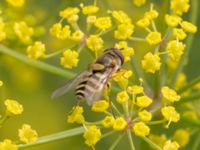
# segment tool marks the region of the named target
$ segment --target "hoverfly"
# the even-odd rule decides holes
[[[66,93],[72,89],[75,89],[76,97],[78,101],[85,99],[87,101],[88,105],[92,105],[92,104],[100,99],[103,93],[105,87],[108,83],[108,82],[114,74],[116,72],[119,70],[124,62],[124,58],[120,50],[113,48],[109,48],[111,49],[106,49],[102,55],[93,63],[89,65],[87,70],[85,71],[84,71],[72,80],[70,80],[67,84],[53,92],[52,97],[53,98],[64,95]]]

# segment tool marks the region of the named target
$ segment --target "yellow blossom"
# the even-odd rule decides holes
[[[4,30],[5,26],[5,23],[4,23],[2,18],[0,18],[0,42],[6,39],[6,34]]]
[[[181,88],[186,82],[186,75],[184,73],[180,73],[178,76],[177,80],[176,81],[175,88],[176,90]]]
[[[16,7],[22,7],[24,5],[25,1],[26,0],[6,0],[7,2],[8,3],[13,6]]]
[[[103,46],[104,42],[103,41],[99,36],[95,35],[90,35],[88,39],[86,40],[86,44],[89,49],[95,52],[97,52],[103,48]]]
[[[62,27],[61,23],[55,23],[50,29],[50,34],[53,36],[57,37],[57,35],[59,35],[61,31]]]
[[[38,41],[37,41],[33,44],[35,45],[32,45],[28,46],[27,50],[27,54],[29,58],[34,59],[36,59],[41,58],[45,56],[45,46],[42,42]]]
[[[148,135],[149,135],[150,131],[150,129],[145,123],[141,122],[138,122],[134,124],[132,128],[132,130],[135,134],[135,135],[139,136],[144,137]]]
[[[160,43],[162,39],[161,38],[161,33],[159,32],[151,32],[147,35],[146,40],[150,45],[155,45]]]
[[[196,33],[197,31],[197,27],[193,24],[187,21],[183,21],[181,24],[181,26],[183,29],[184,30],[187,32],[192,33]]]
[[[183,53],[185,48],[185,44],[184,44],[181,42],[175,40],[171,40],[173,41],[168,42],[166,49],[169,55],[172,60],[177,61],[179,60]]]
[[[131,60],[131,56],[135,55],[134,54],[134,49],[130,47],[128,47],[128,43],[125,41],[120,41],[119,43],[115,44],[115,48],[119,49],[123,49],[121,50],[123,57],[124,55],[124,62],[130,61]]]
[[[71,24],[73,24],[77,22],[79,18],[80,17],[76,14],[71,16],[66,20]]]
[[[126,24],[130,24],[131,23],[131,19],[129,17],[125,12],[120,10],[121,11],[114,11],[113,10],[112,15],[119,23],[124,24],[122,23]]]
[[[173,140],[174,140],[178,143],[180,147],[184,147],[189,143],[190,135],[188,131],[183,129],[180,129],[176,130],[176,131],[173,136]]]
[[[150,23],[149,19],[144,17],[144,18],[141,19],[137,21],[136,25],[137,23],[137,27],[138,26],[142,28],[147,28],[150,24]]]
[[[163,147],[163,150],[178,150],[179,149],[179,145],[176,141],[172,142],[169,140],[167,141],[166,141]]]
[[[61,29],[56,35],[57,38],[63,40],[68,39],[66,38],[70,38],[71,30],[70,31],[70,26],[68,25],[66,25],[62,28]]]
[[[31,36],[32,36],[34,32],[32,27],[29,27],[26,23],[22,21],[23,22],[15,22],[14,27],[14,31],[15,33],[21,41],[25,44],[29,44],[31,41]]]
[[[7,112],[7,115],[11,116],[14,115],[18,115],[22,113],[23,111],[23,106],[15,100],[8,99],[6,100],[5,100],[4,104],[5,104]]]
[[[178,15],[182,15],[182,13],[184,13],[188,12],[190,5],[189,4],[189,0],[171,0],[170,3],[170,7],[173,11],[174,13]]]
[[[177,25],[181,22],[182,18],[176,15],[172,15],[166,14],[165,17],[165,22],[166,22],[168,26],[173,27],[179,26]]]
[[[17,145],[14,144],[14,142],[13,144],[11,140],[7,139],[6,139],[2,142],[0,142],[0,150],[18,150]]]
[[[164,134],[159,136],[160,135],[150,134],[148,138],[156,144],[161,147],[163,147],[165,143],[167,140],[167,138]]]
[[[133,0],[133,3],[137,6],[139,7],[145,4],[146,2],[146,0]]]
[[[3,86],[3,81],[0,80],[0,87]]]
[[[92,15],[89,15],[86,20],[87,23],[90,24],[94,24],[96,20],[96,16]]]
[[[87,6],[82,6],[81,5],[83,14],[88,15],[94,14],[98,12],[99,9],[100,8],[94,5],[89,5]]]
[[[160,70],[161,62],[160,63],[160,58],[158,54],[153,54],[150,52],[148,52],[144,57],[141,63],[142,63],[142,67],[145,71],[150,73],[154,73],[159,70]]]
[[[166,106],[161,109],[162,114],[166,120],[174,122],[178,122],[180,118],[179,112],[178,114],[173,106]]]
[[[119,117],[116,119],[115,120],[113,125],[113,129],[116,130],[124,130],[126,128],[127,124],[127,122],[123,119],[125,118]]]
[[[170,87],[165,86],[163,88],[162,86],[161,92],[164,99],[164,101],[169,102],[174,102],[179,101],[181,97],[178,95],[177,95],[176,91],[173,91],[175,90],[168,88]]]
[[[82,41],[84,37],[84,34],[81,30],[77,30],[72,34],[71,39],[77,42],[78,42]]]
[[[97,112],[102,112],[106,111],[109,107],[109,103],[105,100],[100,100],[96,102],[92,105],[92,111]]]
[[[145,110],[141,111],[138,113],[138,115],[142,121],[146,122],[151,120],[152,118],[152,114],[149,112]]]
[[[130,23],[128,24],[122,24],[118,25],[117,30],[114,32],[114,36],[116,39],[125,40],[130,37],[131,37],[132,33],[133,35],[134,29],[134,25]]]
[[[105,128],[107,128],[112,127],[115,121],[115,118],[112,116],[107,116],[103,119],[102,124]]]
[[[65,68],[69,68],[76,67],[77,66],[79,61],[78,56],[79,58],[79,53],[73,50],[67,49],[69,50],[65,50],[63,53],[63,57],[61,57],[60,62]]]
[[[137,96],[136,105],[143,108],[147,107],[151,104],[153,100],[150,98],[146,96],[139,96],[138,98]]]
[[[82,116],[83,112],[83,108],[79,106],[75,106],[77,107],[73,107],[73,110],[71,114],[69,116],[68,114],[67,122],[70,123],[74,123],[75,122],[80,124],[84,123],[85,120],[83,114]]]
[[[35,143],[38,137],[38,135],[36,131],[32,129],[30,125],[26,124],[23,124],[22,128],[18,130],[20,131],[19,132],[18,135],[21,141],[27,144],[28,143]]]
[[[184,40],[185,39],[187,35],[186,34],[183,30],[183,29],[174,28],[173,30],[173,34],[174,38],[180,40]]]
[[[144,92],[144,88],[142,86],[132,85],[134,86],[129,86],[127,90],[129,93],[137,95],[138,94],[140,94]]]
[[[97,18],[94,25],[98,28],[102,30],[104,30],[110,28],[112,25],[111,18],[109,17],[101,17]]]
[[[119,92],[117,95],[117,98],[116,99],[118,103],[122,104],[128,101],[129,97],[129,96],[126,91],[121,91],[123,92]]]
[[[95,126],[91,126],[88,128],[89,129],[85,131],[83,137],[84,135],[85,141],[85,142],[87,145],[92,147],[93,146],[99,141],[101,137],[101,133],[100,129],[99,129]]]
[[[59,17],[68,18],[79,13],[80,9],[79,11],[79,8],[75,7],[69,7],[65,9],[61,11],[60,11],[59,15],[61,16]]]
[[[158,17],[159,13],[155,10],[153,10],[153,9],[149,11],[144,14],[144,17],[149,19],[150,20],[156,19]]]

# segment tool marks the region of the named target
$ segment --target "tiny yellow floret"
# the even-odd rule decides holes
[[[165,20],[166,24],[170,27],[174,27],[178,26],[178,25],[182,20],[182,18],[181,17],[176,15],[172,15],[166,14],[165,16]]]
[[[7,2],[8,3],[14,7],[22,7],[24,5],[25,1],[26,0],[6,0]]]
[[[184,29],[174,28],[173,30],[173,34],[174,38],[180,40],[184,40],[185,39],[187,35],[186,34],[183,30]]]
[[[156,45],[160,43],[162,39],[161,37],[161,33],[159,32],[151,32],[147,35],[146,40],[150,45]]]
[[[3,85],[3,81],[0,80],[0,87],[4,86]]]
[[[159,13],[155,10],[153,9],[149,11],[144,14],[144,17],[149,19],[150,20],[156,19],[159,15]]]
[[[84,37],[84,33],[80,30],[77,30],[73,33],[72,34],[71,39],[77,42],[81,42],[82,41]]]
[[[107,116],[103,119],[102,124],[105,128],[107,128],[112,127],[115,121],[115,118],[112,116]]]
[[[178,122],[180,119],[180,117],[179,112],[178,114],[173,106],[166,106],[162,108],[161,111],[162,114],[166,120],[174,122]]]
[[[69,68],[76,67],[78,65],[79,59],[79,53],[73,50],[67,49],[69,50],[65,50],[63,53],[63,57],[61,57],[60,62],[65,68]]]
[[[150,106],[149,105],[154,101],[152,99],[146,96],[139,96],[138,98],[137,96],[136,105],[143,108]]]
[[[173,91],[175,90],[168,88],[170,87],[165,86],[163,88],[162,86],[161,92],[164,99],[164,101],[169,102],[174,102],[179,101],[181,97],[175,92],[177,91]]]
[[[188,12],[190,5],[189,4],[189,0],[171,0],[170,3],[170,8],[174,11],[172,12],[178,15],[182,15],[184,13]]]
[[[27,51],[28,58],[33,59],[37,59],[41,58],[45,56],[45,46],[42,42],[38,41],[37,41],[33,44],[35,45],[32,45],[28,46]]]
[[[18,130],[18,135],[21,141],[27,144],[30,143],[35,143],[38,137],[38,135],[36,131],[32,129],[30,125],[26,124],[23,124],[22,128]]]
[[[12,142],[12,141],[8,139],[4,139],[4,141],[2,142],[0,142],[0,150],[18,150],[17,145],[13,143]]]
[[[144,17],[144,18],[141,19],[137,21],[136,25],[142,28],[147,28],[150,24],[150,23],[149,19]]]
[[[94,25],[101,30],[104,30],[110,28],[112,25],[111,18],[109,17],[100,17],[98,18],[97,18]]]
[[[109,103],[105,100],[100,100],[96,102],[92,105],[92,111],[97,112],[102,112],[106,111],[109,107]]]
[[[116,130],[124,130],[126,128],[127,124],[127,122],[123,119],[125,118],[119,117],[116,119],[115,120],[113,125],[113,129]]]
[[[116,39],[125,40],[130,37],[131,37],[132,33],[133,35],[134,29],[134,25],[130,23],[128,24],[122,24],[118,25],[117,30],[114,32],[114,36]]]
[[[196,33],[197,31],[197,27],[193,24],[187,21],[183,21],[181,24],[181,26],[183,29],[184,30],[187,32],[192,33]]]
[[[75,106],[77,107],[73,107],[73,110],[71,114],[69,116],[68,114],[67,122],[70,123],[74,123],[75,122],[80,124],[84,123],[85,120],[83,114],[82,116],[83,112],[83,108],[79,106]]]
[[[141,122],[138,122],[134,124],[132,128],[132,130],[135,134],[136,135],[141,137],[145,137],[145,136],[149,135],[150,131],[150,129],[145,123]]]
[[[112,12],[112,16],[121,24],[127,24],[131,23],[131,19],[130,18],[125,12],[120,10],[121,11],[114,11]]]
[[[65,9],[61,11],[60,11],[59,15],[61,16],[59,17],[68,18],[69,18],[74,15],[77,15],[79,12],[80,11],[79,8],[75,7],[69,7]]]
[[[100,51],[103,47],[104,42],[101,37],[100,37],[96,35],[90,35],[88,39],[86,40],[86,44],[89,49],[95,52],[96,52]]]
[[[141,94],[144,92],[144,88],[142,86],[132,85],[134,86],[129,86],[127,89],[127,91],[131,94],[136,94],[134,95]]]
[[[178,150],[180,146],[179,145],[176,141],[172,142],[170,141],[172,140],[167,140],[169,141],[166,141],[163,147],[163,150]]]
[[[133,0],[133,3],[137,6],[139,7],[145,4],[146,2],[146,0]]]
[[[174,133],[173,140],[174,140],[178,143],[180,147],[185,147],[189,142],[190,138],[190,134],[187,130],[183,129],[179,129],[175,131],[177,132]]]
[[[7,114],[8,116],[19,115],[23,112],[23,106],[15,100],[7,99],[6,101],[5,99],[4,105],[5,103]]]
[[[152,113],[151,113],[146,110],[142,110],[144,111],[140,111],[138,114],[138,115],[142,121],[147,122],[151,120],[152,118]]]
[[[128,101],[129,97],[128,93],[126,91],[122,91],[117,94],[117,98],[116,99],[118,103],[122,104]]]
[[[98,7],[94,5],[90,5],[86,6],[82,6],[82,13],[85,15],[89,15],[97,13],[99,11],[99,7]]]

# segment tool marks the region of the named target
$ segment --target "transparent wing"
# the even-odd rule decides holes
[[[82,73],[78,75],[74,78],[73,79],[68,81],[65,85],[57,89],[52,93],[51,98],[53,99],[55,98],[63,95],[72,89],[74,89],[81,80],[83,78],[89,75],[90,73],[89,71],[86,71],[82,72]]]

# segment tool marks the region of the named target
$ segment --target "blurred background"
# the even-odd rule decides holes
[[[6,138],[14,140],[18,140],[18,130],[22,125],[23,123],[27,123],[31,125],[33,129],[37,130],[39,137],[72,128],[77,125],[71,125],[66,122],[67,114],[76,103],[74,96],[72,93],[67,94],[57,100],[51,100],[50,96],[53,90],[66,83],[67,79],[31,67],[12,58],[0,53],[0,80],[4,81],[4,86],[0,90],[0,115],[4,112],[5,108],[3,103],[6,98],[15,99],[24,105],[24,112],[22,115],[9,119],[0,130],[0,141]],[[79,6],[80,3],[88,4],[92,4],[93,0],[26,0],[25,5],[21,8],[15,8],[8,6],[4,0],[0,0],[0,9],[5,10],[5,12],[10,18],[14,18],[16,21],[25,20],[37,27],[43,27],[43,36],[36,38],[42,41],[46,44],[47,53],[50,53],[59,49],[64,48],[70,45],[70,41],[62,42],[50,36],[48,29],[61,18],[58,17],[59,11],[69,6]],[[124,10],[132,19],[134,23],[142,16],[145,11],[149,9],[149,5],[138,7],[134,6],[131,0],[98,0],[98,5],[101,9],[98,15],[101,16],[106,15],[106,10]],[[31,148],[27,148],[27,150],[65,150],[70,148],[70,150],[89,149],[84,143],[84,140],[81,135]],[[199,49],[200,45],[200,36],[198,32],[195,36],[188,63],[185,68],[185,72],[189,80],[199,75],[200,71],[199,67],[200,61],[200,53]],[[85,68],[92,58],[87,52],[81,54],[81,59],[79,67],[71,71],[79,72]],[[97,145],[97,149],[108,149],[109,146],[113,141],[115,134],[107,138],[100,141]],[[107,35],[104,37],[105,44],[105,48],[112,47],[115,41],[112,37],[112,35]],[[167,5],[162,2],[168,0],[159,0],[161,1],[154,0],[155,8],[159,10],[165,11],[163,5]],[[11,43],[13,44],[8,44],[11,48],[18,47],[17,50],[24,53],[26,49],[25,46],[18,43]],[[140,45],[137,43],[132,43],[132,45],[135,49],[137,55],[144,53],[140,51],[141,47],[148,47],[145,45]],[[125,137],[116,149],[119,150],[123,148],[130,149]],[[47,60],[45,60],[49,63],[60,66],[59,63],[59,57]],[[95,120],[97,114],[93,113],[93,114],[85,112],[88,120]],[[139,141],[136,141],[136,146],[151,149]],[[79,25],[84,28],[85,24],[85,19],[80,19]],[[159,29],[164,28],[158,19]],[[197,26],[200,27],[200,20],[198,20]],[[85,57],[90,58],[85,61]]]

